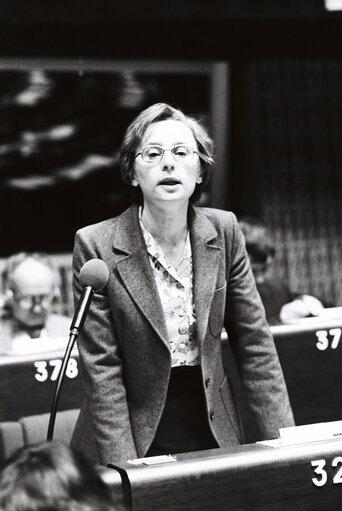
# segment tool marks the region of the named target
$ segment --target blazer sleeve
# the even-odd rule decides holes
[[[267,439],[279,437],[279,428],[294,425],[294,421],[287,390],[282,370],[271,332],[265,317],[265,311],[255,283],[245,246],[244,237],[239,227],[235,216],[233,214],[233,235],[231,241],[230,266],[228,274],[227,301],[225,325],[240,374],[242,382],[245,388],[250,406],[256,417],[263,438]]]
[[[85,386],[85,394],[95,434],[100,463],[105,465],[116,460],[136,458],[137,454],[134,443],[130,422],[125,386],[123,380],[123,365],[106,289],[94,294],[85,323],[77,341],[83,378]],[[77,303],[82,290],[79,283],[78,274],[83,264],[91,258],[101,258],[100,240],[94,240],[85,228],[76,233],[73,257],[73,286],[75,303]],[[114,277],[110,274],[109,279]]]

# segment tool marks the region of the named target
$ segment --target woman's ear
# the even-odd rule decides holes
[[[138,186],[138,182],[134,176],[131,181],[132,185],[132,186],[136,187]]]
[[[203,178],[201,177],[203,176],[199,175],[196,180],[197,185],[198,184],[202,183]]]

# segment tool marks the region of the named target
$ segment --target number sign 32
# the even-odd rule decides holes
[[[320,487],[324,486],[328,480],[328,474],[325,468],[326,466],[326,460],[322,459],[311,461],[311,465],[314,469],[314,471],[317,477],[312,478],[312,481],[315,486]],[[331,465],[332,467],[337,469],[333,478],[333,484],[342,484],[342,456],[337,456],[332,460]]]

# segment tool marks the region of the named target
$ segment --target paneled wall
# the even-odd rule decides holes
[[[254,186],[246,191],[247,198],[242,207],[244,213],[256,213],[272,229],[277,245],[276,274],[287,279],[293,290],[311,293],[328,304],[342,305],[342,155],[341,146],[342,124],[342,61],[332,60],[296,60],[268,61],[247,62],[244,69],[245,96],[243,102],[243,118],[248,127],[242,128],[243,149],[249,151],[248,159],[240,160],[242,172]]]

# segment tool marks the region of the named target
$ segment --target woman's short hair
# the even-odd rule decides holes
[[[145,133],[147,128],[153,123],[166,120],[174,120],[181,121],[190,128],[196,141],[202,170],[202,183],[196,185],[195,191],[190,199],[192,203],[198,200],[209,180],[212,167],[214,163],[213,154],[213,142],[206,130],[199,121],[192,117],[184,114],[180,109],[173,107],[166,103],[157,103],[142,111],[132,122],[127,129],[121,146],[120,161],[121,174],[125,183],[132,186],[132,181],[134,174],[134,163],[137,150]],[[135,202],[142,202],[142,194],[139,187],[133,189],[133,198]]]
[[[7,511],[109,511],[115,509],[112,491],[109,486],[105,483],[95,468],[78,452],[61,443],[55,442],[44,443],[22,448],[15,453],[5,464],[0,475],[0,510]]]

